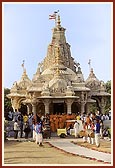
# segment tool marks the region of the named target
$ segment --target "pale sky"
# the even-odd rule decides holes
[[[112,78],[112,59],[113,61],[112,48],[113,45],[112,40],[112,17],[113,13],[112,8],[112,3],[80,3],[66,3],[62,4],[62,3],[49,4],[45,3],[44,4],[36,3],[26,4],[28,3],[4,3],[3,6],[4,7],[3,14],[3,24],[2,22],[3,30],[3,84],[5,88],[11,88],[14,82],[20,80],[23,70],[21,65],[24,59],[25,61],[25,67],[29,78],[32,80],[33,76],[36,72],[39,62],[43,61],[47,53],[47,49],[48,45],[51,41],[52,35],[52,29],[55,25],[54,20],[49,20],[49,15],[58,9],[61,19],[61,23],[62,27],[66,28],[65,34],[67,43],[71,44],[71,55],[76,61],[80,63],[81,68],[84,75],[84,79],[86,80],[89,74],[89,67],[88,62],[91,58],[91,65],[97,78],[106,82]]]

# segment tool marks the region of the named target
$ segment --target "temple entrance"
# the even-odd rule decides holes
[[[27,114],[27,106],[21,103],[21,109],[20,107],[19,112],[21,112],[22,115]]]
[[[71,109],[72,113],[77,114],[79,114],[77,113],[81,111],[80,108],[80,104],[79,104],[76,102],[74,102],[71,107]]]
[[[53,114],[58,114],[56,115],[64,113],[64,103],[53,103]]]

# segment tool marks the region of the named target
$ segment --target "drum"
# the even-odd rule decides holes
[[[87,136],[87,135],[86,131],[82,130],[79,132],[79,136],[82,137]]]
[[[94,138],[94,132],[91,132],[90,135],[91,138]]]

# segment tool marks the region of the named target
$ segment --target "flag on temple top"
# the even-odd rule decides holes
[[[49,19],[56,19],[56,14],[51,14],[53,15],[49,15]]]

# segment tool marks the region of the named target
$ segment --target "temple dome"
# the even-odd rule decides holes
[[[89,76],[86,80],[85,82],[86,86],[90,88],[90,89],[94,89],[97,90],[100,86],[100,82],[95,75],[93,71],[93,69],[92,67],[89,75]]]
[[[49,83],[49,87],[52,88],[50,87],[55,87],[56,89],[59,88],[60,89],[61,88],[65,88],[63,89],[67,88],[67,83],[64,79],[60,78],[58,78],[57,76],[53,78]]]
[[[20,80],[15,82],[14,83],[11,89],[11,92],[14,92],[18,90],[24,90],[28,88],[28,86],[32,85],[31,84],[31,81],[26,73],[26,70],[24,69],[22,76]]]
[[[24,88],[22,89],[26,89],[31,83],[31,81],[26,73],[26,69],[23,73],[22,77],[21,78],[18,82],[19,87]]]
[[[67,75],[65,74],[69,75],[73,75],[76,76],[75,72],[71,70],[71,69],[66,67],[62,67],[62,65],[60,65],[58,66],[61,72],[61,73]],[[54,67],[49,68],[44,71],[43,71],[41,75],[43,75],[54,74],[54,70],[56,69],[56,66],[52,66]]]

